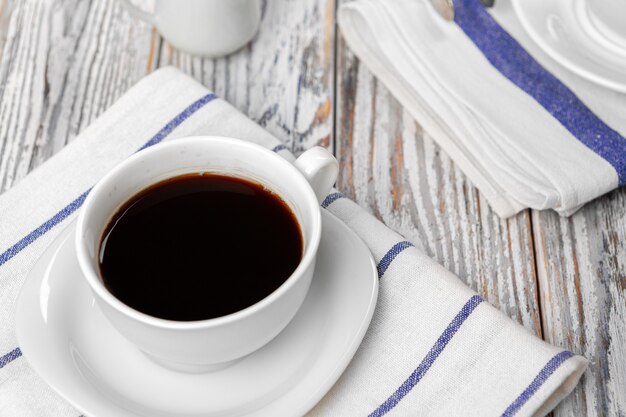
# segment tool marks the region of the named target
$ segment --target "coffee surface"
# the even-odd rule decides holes
[[[297,221],[291,210],[282,199],[259,184],[243,179],[214,174],[190,174],[173,178],[154,185],[131,198],[112,218],[103,236],[100,251],[100,271],[106,288],[123,303],[139,311],[158,318],[180,321],[202,320],[223,316],[241,310],[258,302],[276,290],[294,271],[302,258],[303,238]]]

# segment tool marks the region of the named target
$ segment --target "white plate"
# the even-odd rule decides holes
[[[90,417],[187,416],[295,416],[304,414],[319,401],[338,379],[355,353],[371,320],[378,294],[378,281],[375,264],[367,247],[347,226],[323,209],[323,231],[313,283],[303,305],[290,325],[274,340],[258,351],[221,370],[204,374],[179,373],[156,365],[122,337],[102,315],[81,275],[76,259],[73,239],[74,225],[68,226],[44,254],[30,273],[19,297],[16,316],[17,334],[21,350],[32,367],[51,386],[78,409]]]
[[[607,38],[598,31],[590,21],[587,9],[586,2],[595,0],[512,0],[514,8],[524,28],[535,42],[555,60],[573,72],[591,81],[617,91],[626,92],[626,39]],[[626,25],[626,15],[624,21]]]

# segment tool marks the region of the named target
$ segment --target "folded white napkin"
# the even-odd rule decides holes
[[[377,308],[370,328],[357,354],[340,380],[309,415],[316,416],[400,415],[456,416],[461,415],[494,416],[507,415],[530,416],[547,412],[572,390],[586,366],[586,359],[543,342],[485,302],[457,278],[349,200],[337,193],[331,193],[322,205],[341,219],[365,241],[378,263],[380,290]],[[13,316],[18,292],[28,272],[41,254],[68,222],[74,218],[87,190],[115,165],[141,147],[185,136],[202,134],[225,135],[254,141],[274,150],[289,160],[293,158],[278,141],[231,106],[208,92],[203,86],[171,67],[150,74],[135,86],[69,145],[0,197],[0,416],[79,416],[43,383],[21,355],[15,336]]]
[[[483,194],[500,217],[508,217],[525,208],[551,209],[568,216],[585,203],[623,184],[626,180],[626,121],[623,115],[626,104],[626,96],[593,84],[569,72],[557,64],[533,43],[522,29],[509,1],[498,1],[493,9],[485,10],[477,0],[455,0],[455,22],[445,21],[436,13],[428,0],[360,0],[343,5],[339,12],[339,25],[350,48],[386,86],[462,169]]]

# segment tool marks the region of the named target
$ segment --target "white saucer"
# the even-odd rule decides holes
[[[591,81],[617,91],[626,92],[626,39],[605,36],[594,24],[587,11],[586,2],[596,0],[512,0],[514,8],[524,28],[535,42],[555,60],[573,72]],[[624,21],[626,25],[626,15]]]
[[[19,297],[16,316],[17,335],[21,350],[32,367],[50,385],[79,410],[90,417],[187,416],[296,416],[306,413],[325,395],[346,368],[360,344],[372,317],[378,293],[378,279],[375,264],[367,247],[345,224],[323,209],[323,231],[313,283],[302,307],[288,327],[274,340],[258,351],[221,370],[204,374],[179,373],[156,365],[122,337],[102,315],[81,275],[76,259],[73,238],[74,224],[69,225],[47,250],[30,273]]]

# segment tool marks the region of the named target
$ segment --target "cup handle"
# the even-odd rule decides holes
[[[295,167],[301,172],[308,181],[313,189],[320,204],[330,191],[337,178],[339,168],[337,160],[329,151],[322,147],[316,146],[303,153],[294,163]]]
[[[133,16],[140,19],[145,21],[155,26],[155,15],[147,12],[134,5],[130,0],[120,0],[123,7]]]

